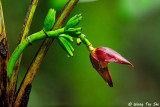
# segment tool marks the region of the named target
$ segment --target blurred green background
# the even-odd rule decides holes
[[[75,47],[74,57],[67,57],[67,54],[61,48],[56,40],[55,40],[45,58],[34,80],[28,107],[46,107],[50,106],[55,107],[68,107],[72,106],[87,107],[127,107],[129,102],[137,102],[146,104],[146,102],[153,103],[155,102],[160,103],[160,52],[160,0],[92,0],[80,0],[72,12],[70,17],[78,13],[84,13],[84,20],[78,25],[83,27],[83,32],[92,43],[94,47],[103,46],[109,47],[115,50],[131,62],[132,62],[135,68],[128,66],[113,63],[109,65],[114,85],[114,87],[110,88],[95,70],[90,63],[89,54],[86,47],[83,44],[77,47],[75,42],[73,43],[74,49]],[[6,30],[11,53],[15,49],[28,7],[30,3],[30,0],[2,0]],[[42,29],[44,19],[49,8],[55,8],[58,14],[67,0],[39,0],[29,35]],[[38,41],[30,47],[25,50],[21,64],[18,85],[23,78],[36,52],[42,41]]]

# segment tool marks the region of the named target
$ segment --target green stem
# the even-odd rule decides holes
[[[22,97],[26,91],[25,90],[30,83],[31,85],[37,72],[39,67],[43,60],[50,46],[53,41],[53,39],[46,39],[41,46],[33,60],[28,70],[27,71],[27,72],[24,79],[23,78],[23,83],[22,81],[20,88],[19,86],[19,91],[17,92],[17,96],[15,98],[14,106],[19,106],[22,100]],[[62,27],[63,24],[72,10],[75,5],[76,5],[79,0],[69,0],[65,7],[56,20],[55,24],[54,25],[53,30],[57,29]]]
[[[89,41],[84,34],[82,34],[79,36],[82,42],[86,45],[89,50],[89,51],[93,51],[94,49],[92,45]]]
[[[33,43],[38,40],[45,39],[46,37],[50,38],[54,38],[58,36],[57,35],[64,33],[64,28],[60,28],[62,29],[57,29],[59,30],[45,32],[42,30],[29,36],[20,43],[14,51],[10,58],[9,63],[8,61],[7,74],[9,78],[12,76],[12,72],[16,62],[17,62],[17,61],[19,57],[22,53],[25,48],[29,45]]]
[[[28,36],[29,28],[30,30],[30,25],[31,25],[34,14],[39,0],[31,0],[31,1],[28,12],[27,13],[24,24],[23,25],[19,39],[18,45],[20,43],[22,43],[20,42]],[[13,99],[13,97],[16,91],[16,86],[18,77],[18,73],[21,60],[22,56],[23,55],[21,55],[16,63],[15,68],[14,66],[13,74],[10,81],[9,86],[9,97],[10,95],[9,99],[10,103],[9,107],[13,106],[12,105]]]

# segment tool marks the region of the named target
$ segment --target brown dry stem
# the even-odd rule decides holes
[[[9,46],[8,46],[6,34],[5,29],[4,20],[2,7],[1,0],[0,1],[0,107],[8,106],[9,102],[8,84],[7,69],[7,65],[9,58]]]

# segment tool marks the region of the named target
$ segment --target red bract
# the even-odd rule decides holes
[[[111,87],[113,87],[113,84],[111,76],[108,68],[108,64],[111,62],[119,63],[121,64],[125,64],[129,65],[133,67],[133,65],[128,61],[120,55],[120,54],[113,50],[109,48],[105,47],[97,47],[99,48],[95,48],[90,54],[90,59],[92,63],[93,66],[102,77],[108,84]]]

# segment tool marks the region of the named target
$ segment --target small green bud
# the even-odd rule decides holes
[[[77,36],[81,35],[82,28],[80,27],[78,28],[68,28],[70,29],[63,31],[67,34],[68,34],[73,37],[79,37]]]
[[[82,41],[81,40],[80,38],[77,38],[77,45],[80,45]]]
[[[69,54],[67,55],[73,56],[73,54],[71,48],[68,44],[70,44],[67,40],[62,37],[58,37],[58,39],[59,43],[64,50]]]
[[[74,49],[70,43],[66,40],[64,40],[65,42],[70,48],[73,53]]]
[[[53,9],[49,9],[48,13],[45,19],[43,29],[44,31],[48,31],[51,30],[54,24],[56,17],[56,11]]]
[[[66,29],[72,28],[79,24],[79,23],[83,18],[82,14],[78,14],[80,15],[76,15],[69,20],[66,25],[65,28]]]
[[[73,38],[70,36],[65,34],[61,34],[60,36],[59,34],[59,37],[63,37],[64,38],[68,41],[73,42]]]
[[[75,20],[82,16],[82,14],[78,14],[69,19],[70,20],[66,23],[70,23]]]

